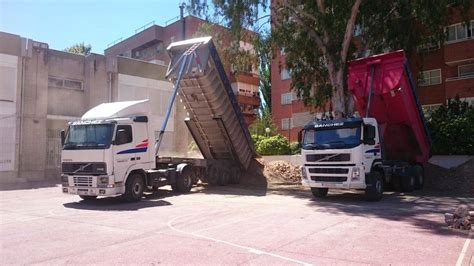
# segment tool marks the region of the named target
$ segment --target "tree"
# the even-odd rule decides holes
[[[462,4],[464,12],[469,10],[472,0],[440,0],[435,2],[426,0],[393,0],[379,1],[357,0],[315,0],[311,1],[289,0],[277,0],[272,7],[272,38],[277,47],[284,47],[286,55],[285,65],[291,72],[293,90],[308,104],[322,106],[330,99],[332,108],[337,118],[344,112],[350,112],[351,107],[346,86],[346,64],[355,54],[366,55],[368,51],[374,53],[386,50],[405,49],[409,55],[419,45],[432,40],[441,40],[444,36],[443,27],[446,23],[450,9]],[[258,19],[258,8],[268,6],[267,0],[232,1],[228,0],[213,0],[215,13],[224,17],[225,21],[237,32],[238,27],[253,25]],[[356,47],[352,42],[356,26],[359,33],[360,46]],[[207,0],[188,0],[196,6],[206,6]]]
[[[255,43],[255,47],[259,63],[259,68],[258,66],[259,74],[259,90],[262,95],[263,101],[262,107],[262,111],[267,112],[271,114],[271,66],[272,54],[273,49],[270,37],[268,33],[262,33]]]
[[[66,52],[83,55],[89,55],[91,51],[91,46],[92,45],[88,44],[87,45],[83,42],[79,43],[77,43],[71,46],[64,49],[65,53]]]

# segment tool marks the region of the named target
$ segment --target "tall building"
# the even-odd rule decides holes
[[[411,66],[418,83],[416,91],[423,109],[428,114],[435,108],[447,102],[448,99],[458,96],[474,105],[474,8],[469,11],[468,17],[470,19],[466,26],[459,10],[453,10],[449,25],[445,25],[447,40],[442,43],[437,43],[417,48],[417,53],[410,60]],[[272,115],[279,132],[292,141],[297,141],[297,132],[301,130],[304,125],[318,115],[314,108],[305,106],[290,89],[291,83],[291,77],[289,71],[285,67],[285,53],[283,48],[275,52],[275,56],[272,62],[271,78],[272,86]]]
[[[111,44],[104,52],[106,58],[120,56],[132,58],[163,65],[168,65],[169,61],[169,57],[166,51],[166,47],[171,43],[180,40],[192,38],[207,33],[203,32],[205,25],[209,23],[197,17],[189,15],[166,26],[162,26],[153,24],[143,28],[143,30],[125,39],[120,39],[116,42]],[[231,66],[225,65],[227,74],[230,79],[231,85],[243,114],[246,120],[247,124],[251,124],[256,118],[256,111],[259,107],[261,102],[258,91],[259,81],[258,74],[256,66],[249,66],[248,71],[238,74],[233,73]],[[211,35],[215,37],[219,35],[219,40],[215,46],[230,46],[230,34],[229,29],[213,23]],[[241,49],[247,50],[253,52],[254,50],[253,45],[249,42],[241,41],[239,45]],[[248,35],[255,35],[256,33],[247,30]]]

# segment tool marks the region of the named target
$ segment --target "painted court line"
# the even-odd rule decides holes
[[[469,232],[469,234],[466,240],[465,241],[464,245],[460,254],[457,260],[456,265],[457,266],[461,266],[470,243],[472,236],[472,232]]]
[[[291,262],[303,265],[310,265],[312,264],[308,263],[287,257],[279,255],[274,253],[268,252],[254,248],[238,244],[233,243],[228,241],[218,239],[192,232],[188,232],[178,229],[173,226],[173,222],[178,219],[189,216],[191,215],[186,215],[184,216],[179,216],[172,219],[167,223],[169,228],[177,232],[208,240],[218,243],[226,244],[227,245],[245,250],[250,253],[261,255],[265,255],[280,259]]]

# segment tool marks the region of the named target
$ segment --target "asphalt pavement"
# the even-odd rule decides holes
[[[448,229],[444,224],[443,212],[451,212],[461,203],[474,204],[474,200],[470,198],[408,194],[388,193],[381,202],[366,202],[360,193],[332,193],[325,199],[319,200],[313,199],[310,193],[299,187],[275,187],[264,189],[238,186],[224,187],[195,187],[190,194],[178,195],[166,188],[146,195],[142,202],[124,203],[115,198],[102,198],[92,202],[85,202],[76,196],[62,194],[60,186],[44,188],[0,191],[0,260],[2,264],[47,264],[51,265],[72,264],[207,264],[253,264],[257,265],[294,264],[372,264],[473,265],[474,244],[468,232]]]

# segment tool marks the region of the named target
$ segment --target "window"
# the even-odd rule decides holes
[[[467,77],[474,76],[474,64],[468,64],[466,65],[462,65],[458,66],[458,77]]]
[[[474,106],[474,97],[468,97],[466,98],[460,98],[460,100],[467,102],[470,106]]]
[[[293,100],[295,100],[297,98],[295,93],[293,92],[287,92],[289,93],[285,93],[281,94],[281,103],[282,105],[291,104]]]
[[[290,75],[290,71],[288,69],[284,68],[282,68],[280,73],[281,75],[281,80],[287,80],[291,78]]]
[[[285,48],[281,48],[280,51],[280,55],[282,56],[286,55]]]
[[[117,128],[115,140],[115,145],[120,145],[132,142],[133,139],[132,134],[132,127],[129,125],[118,125]]]
[[[291,120],[293,119],[289,118],[283,118],[281,121],[281,129],[284,130],[288,130],[290,129],[292,125],[291,126],[292,122],[291,124],[292,121]]]
[[[441,84],[441,69],[436,69],[434,70],[424,71],[420,73],[419,82],[418,86],[428,86],[432,85]]]
[[[449,42],[462,40],[466,39],[471,38],[473,37],[474,29],[474,21],[470,21],[467,25],[463,23],[454,24],[447,27],[446,28],[447,41]]]
[[[51,87],[67,89],[72,89],[81,90],[83,89],[82,85],[82,81],[73,80],[67,79],[58,78],[54,77],[48,77],[48,86]]]

